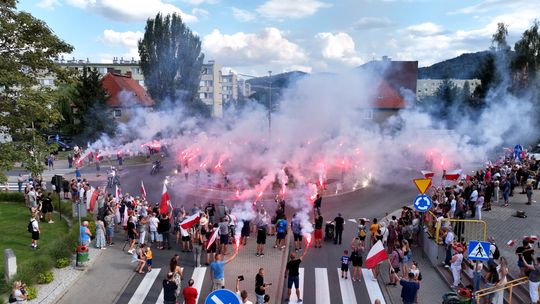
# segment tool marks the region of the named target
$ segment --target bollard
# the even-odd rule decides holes
[[[4,250],[4,263],[5,277],[5,281],[10,281],[15,276],[17,272],[17,268],[16,257],[12,249],[9,248]]]

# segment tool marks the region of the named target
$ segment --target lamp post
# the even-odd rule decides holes
[[[268,125],[269,137],[271,140],[271,121],[272,103],[272,82],[271,78],[272,74],[272,71],[268,71],[269,77],[269,99],[268,118]]]

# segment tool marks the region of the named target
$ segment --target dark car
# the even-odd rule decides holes
[[[49,145],[56,144],[58,147],[57,151],[68,151],[72,149],[72,146],[62,141],[57,141],[53,139],[50,139],[46,141],[46,144]]]

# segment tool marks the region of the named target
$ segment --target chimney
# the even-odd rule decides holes
[[[125,75],[127,78],[132,78],[132,72],[131,71],[127,71]]]

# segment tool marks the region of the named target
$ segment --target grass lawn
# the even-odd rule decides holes
[[[40,248],[36,250],[32,250],[30,246],[31,242],[31,235],[27,230],[27,226],[30,219],[29,211],[22,203],[0,202],[0,270],[1,279],[3,278],[4,266],[4,249],[9,248],[13,249],[16,256],[18,265],[24,262],[46,254],[46,250],[54,244],[53,240],[68,233],[68,227],[66,221],[60,221],[58,214],[53,214],[53,219],[56,223],[50,224],[43,222],[39,223],[41,232],[39,243]]]

